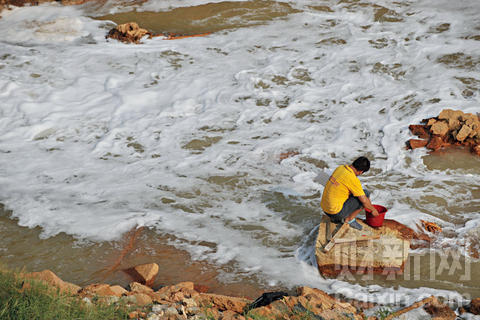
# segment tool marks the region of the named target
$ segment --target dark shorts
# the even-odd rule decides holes
[[[351,215],[354,211],[364,207],[358,198],[351,195],[345,202],[340,212],[336,214],[331,214],[325,213],[330,219],[332,222],[337,223],[343,223],[346,218]],[[370,194],[369,190],[364,189],[365,195],[369,198]]]

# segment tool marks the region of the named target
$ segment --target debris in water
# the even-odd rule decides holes
[[[442,232],[442,228],[435,223],[434,222],[430,222],[423,220],[419,220],[421,221],[424,228],[426,230],[429,232],[433,233]]]

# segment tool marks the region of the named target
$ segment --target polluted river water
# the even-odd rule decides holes
[[[457,301],[480,296],[478,241],[480,230],[480,160],[463,150],[428,155],[425,150],[405,150],[405,143],[411,136],[407,127],[448,108],[474,113],[479,112],[480,64],[480,10],[475,0],[456,3],[445,1],[300,1],[296,2],[250,1],[192,3],[173,1],[118,2],[112,1],[71,7],[49,4],[3,11],[0,23],[0,199],[2,205],[0,259],[9,266],[34,270],[49,268],[64,279],[81,284],[102,281],[126,285],[129,280],[120,269],[139,263],[156,262],[162,267],[156,286],[189,280],[210,286],[215,292],[254,297],[262,291],[308,285],[356,299],[389,303],[407,303],[427,294],[443,295]],[[443,229],[429,249],[412,249],[405,274],[392,280],[381,276],[322,279],[313,264],[313,236],[322,214],[318,206],[323,188],[315,179],[319,172],[329,173],[338,165],[349,162],[361,154],[372,159],[372,169],[360,179],[372,193],[372,201],[390,208],[387,216],[416,229],[421,219],[438,223]],[[117,23],[134,21],[155,33],[195,34],[213,32],[206,37],[167,41],[160,38],[144,39],[139,46],[104,40],[107,31]]]

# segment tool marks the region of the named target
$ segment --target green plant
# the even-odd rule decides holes
[[[41,320],[63,320],[80,319],[91,320],[102,319],[115,320],[128,319],[128,310],[126,306],[122,304],[114,304],[108,305],[98,302],[88,305],[78,297],[61,292],[57,289],[38,281],[23,279],[20,274],[0,268],[0,319],[5,320],[28,320],[32,319]]]
[[[211,309],[213,308],[213,304],[209,303],[205,303],[207,304],[202,304],[201,307],[203,316],[202,318],[206,320],[215,320],[216,318],[214,313]]]
[[[273,319],[266,317],[268,316],[263,316],[258,314],[253,310],[251,310],[244,314],[245,319],[248,320],[271,320]]]

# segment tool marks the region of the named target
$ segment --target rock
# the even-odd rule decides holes
[[[136,293],[133,295],[135,298],[135,304],[139,306],[143,306],[148,305],[153,303],[153,302],[150,296],[146,294],[142,293]]]
[[[126,295],[128,296],[123,296],[121,297],[121,301],[126,304],[137,304],[137,299],[135,295]]]
[[[121,41],[125,43],[134,43],[138,44],[143,37],[147,35],[150,37],[153,35],[147,30],[139,27],[137,23],[133,22],[129,23],[121,24],[114,28],[110,30],[106,37],[106,38],[110,38],[115,39]]]
[[[342,309],[342,312],[347,313],[355,314],[357,309],[350,304],[336,299],[330,296],[324,292],[318,289],[307,287],[299,287],[297,290],[299,296],[305,297],[310,305],[315,308],[321,311],[334,308],[338,310]]]
[[[178,317],[179,315],[177,309],[174,307],[168,307],[168,308],[164,310],[164,316],[167,317]]]
[[[456,130],[460,128],[461,122],[457,119],[448,119],[448,125],[449,131],[451,131]]]
[[[306,287],[301,287],[297,289],[299,295],[297,297],[293,296],[286,296],[281,300],[277,300],[270,304],[270,305],[251,310],[250,313],[255,317],[270,319],[346,319],[363,319],[362,316],[356,313],[356,309],[348,303],[343,302],[331,297],[323,291],[317,289]]]
[[[183,305],[188,308],[196,307],[198,306],[196,301],[194,299],[188,298],[186,300],[185,298],[182,302]]]
[[[113,292],[115,296],[119,297],[127,293],[128,293],[128,291],[122,287],[118,285],[113,285],[115,286],[110,286],[111,291]]]
[[[146,294],[153,293],[154,291],[152,288],[148,287],[137,282],[131,282],[129,286],[131,292],[142,293]]]
[[[110,285],[106,284],[91,284],[81,289],[80,294],[80,295],[85,296],[116,296],[115,291],[111,290]]]
[[[101,296],[98,301],[104,304],[109,305],[116,303],[120,300],[120,298],[116,296]]]
[[[152,286],[154,280],[157,275],[159,270],[159,266],[155,263],[148,263],[150,264],[146,264],[140,265],[130,268],[124,270],[127,274],[131,276],[133,280],[140,283],[148,286]]]
[[[34,272],[25,274],[24,277],[29,279],[33,279],[41,281],[49,285],[53,286],[57,288],[62,292],[66,292],[72,294],[77,294],[81,287],[71,283],[66,282],[61,279],[50,270],[44,270],[40,272]]]
[[[208,286],[199,284],[194,284],[194,290],[200,293],[207,293],[209,290]]]
[[[428,139],[430,136],[429,130],[423,125],[410,125],[409,128],[410,131],[415,135],[422,139]]]
[[[393,229],[399,232],[400,237],[411,242],[413,240],[419,240],[424,241],[431,242],[432,240],[429,236],[423,233],[418,233],[416,232],[412,229],[407,226],[402,224],[397,221],[390,219],[385,219],[383,225],[385,227],[391,229]]]
[[[245,320],[245,317],[241,315],[230,310],[227,310],[222,313],[222,320]]]
[[[157,313],[164,312],[164,310],[168,308],[168,305],[164,305],[160,304],[161,305],[156,304],[152,306],[152,312],[153,312]]]
[[[471,313],[476,315],[480,315],[480,298],[476,298],[472,300],[470,304],[467,308],[467,310]]]
[[[196,315],[193,317],[198,317],[198,319],[206,319],[211,320],[216,319],[220,320],[221,318],[221,314],[217,309],[213,308],[207,308],[209,309],[204,309],[200,315]]]
[[[252,301],[242,298],[225,296],[221,295],[213,294],[201,294],[197,299],[200,303],[201,306],[210,305],[214,308],[220,311],[224,311],[229,310],[233,311],[237,313],[243,313],[244,308]]]
[[[442,139],[440,136],[432,136],[430,140],[426,146],[428,149],[436,151],[447,145]]]
[[[187,316],[192,316],[198,314],[202,313],[201,312],[201,309],[198,307],[187,307],[186,309],[185,307],[185,312]]]
[[[480,143],[480,116],[469,113],[464,113],[461,111],[449,109],[443,109],[437,118],[432,118],[421,120],[426,125],[410,125],[409,128],[412,133],[424,140],[429,140],[425,147],[433,151],[454,146],[462,146],[469,149],[474,154],[480,155],[480,151],[477,147]],[[407,147],[411,149],[422,147],[425,142],[421,140],[411,139],[407,143]]]
[[[459,119],[464,114],[462,111],[449,109],[443,109],[438,116],[438,120]]]
[[[187,298],[197,297],[200,294],[194,290],[194,286],[193,282],[183,282],[176,285],[168,286],[162,288],[153,294],[152,296],[155,301],[159,301],[180,302]]]
[[[434,297],[431,302],[430,302],[424,306],[424,310],[431,315],[433,319],[442,320],[455,320],[456,318],[456,313],[452,310],[445,304],[442,303],[438,301],[438,299]]]
[[[475,115],[471,113],[462,113],[459,117],[460,119],[468,125],[478,122],[479,120],[478,116]]]
[[[457,141],[462,142],[467,138],[472,131],[472,128],[467,125],[463,125],[458,133],[455,138],[456,138]]]
[[[428,143],[428,140],[424,139],[421,140],[417,139],[411,139],[408,141],[408,145],[410,149],[413,149],[425,147]]]
[[[434,233],[441,232],[442,232],[442,228],[437,224],[433,222],[429,222],[424,220],[420,220],[423,226],[426,231]]]
[[[161,316],[154,313],[151,313],[147,315],[147,320],[161,320]]]
[[[478,145],[477,145],[472,148],[472,152],[479,156],[480,156],[480,144]]]
[[[340,274],[356,273],[354,274],[375,273],[387,275],[403,272],[404,266],[407,259],[410,246],[410,241],[401,232],[384,221],[384,225],[379,228],[372,228],[362,221],[357,219],[358,223],[362,225],[363,229],[359,230],[351,228],[345,225],[344,229],[337,231],[337,238],[352,239],[366,237],[378,237],[378,239],[371,241],[360,241],[355,243],[335,244],[329,251],[323,250],[327,244],[327,224],[330,224],[330,233],[335,229],[336,225],[330,222],[329,218],[324,216],[320,224],[316,241],[316,245],[315,254],[319,271],[324,277],[334,277]],[[395,226],[401,224],[395,221]]]
[[[449,129],[449,128],[448,124],[442,121],[437,121],[431,126],[430,131],[431,133],[435,135],[444,136],[448,133]]]

